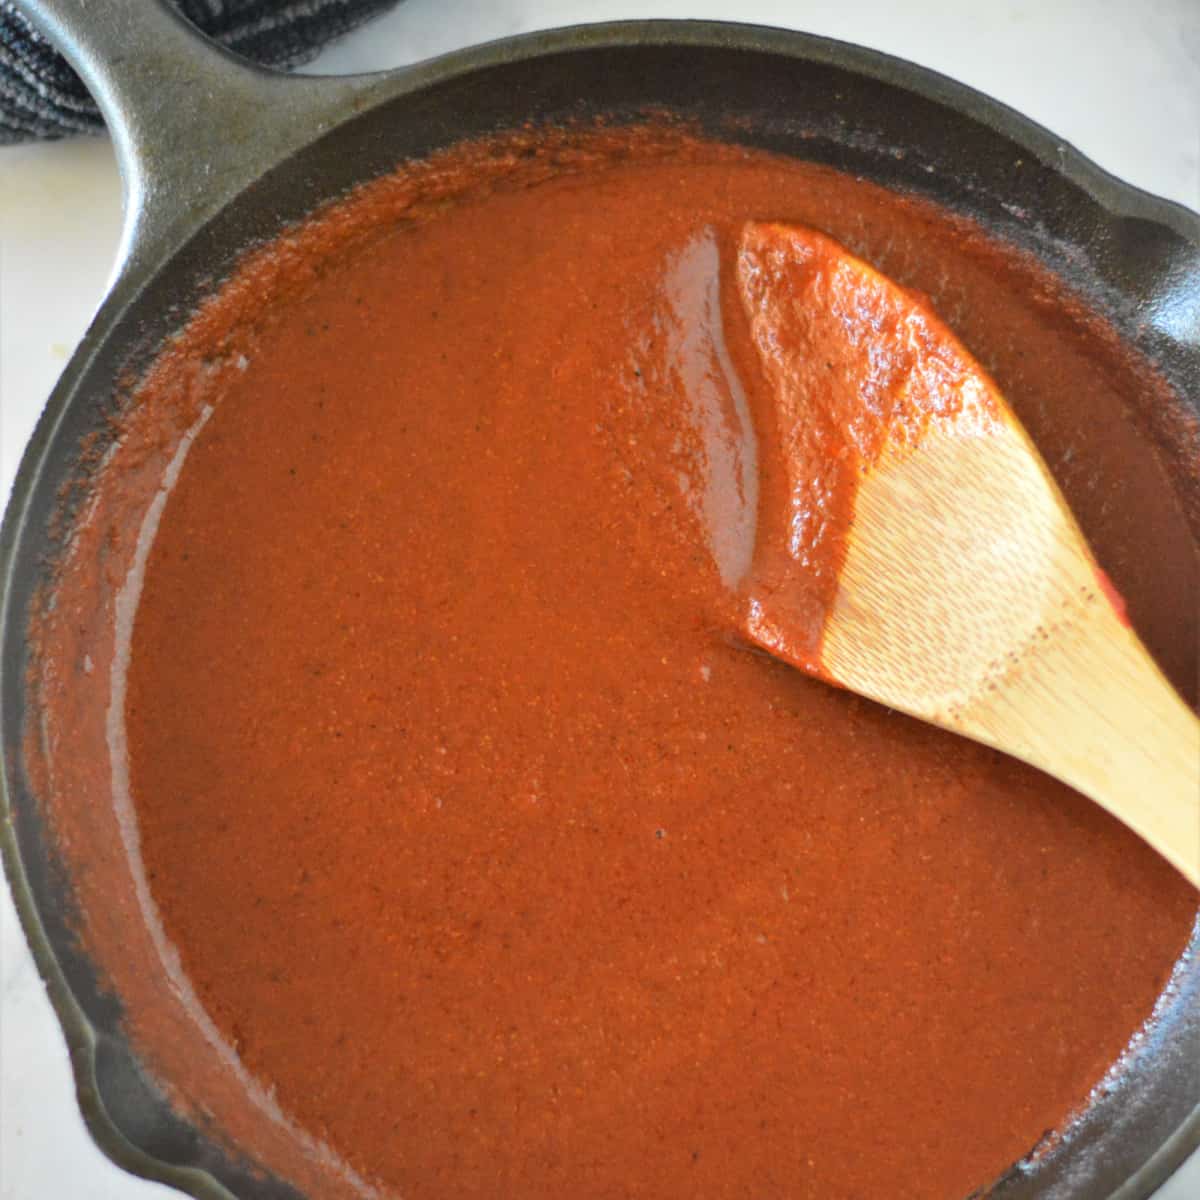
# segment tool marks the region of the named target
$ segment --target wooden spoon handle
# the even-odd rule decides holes
[[[1118,613],[1088,563],[1089,579],[1081,572],[1066,605],[1072,613],[1053,634],[1031,646],[1004,687],[982,693],[956,715],[963,733],[1003,748],[1063,780],[1105,807],[1169,860],[1195,885],[1200,887],[1200,722],[1164,677],[1142,644]]]

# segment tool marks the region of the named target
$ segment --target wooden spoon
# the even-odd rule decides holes
[[[1200,886],[1200,722],[1163,676],[1129,624],[1120,598],[1095,561],[1048,469],[993,382],[923,297],[895,284],[824,235],[802,227],[755,223],[744,229],[738,257],[739,283],[754,340],[773,392],[788,474],[789,512],[779,547],[756,551],[746,631],[765,650],[830,682],[1023,759],[1078,789],[1125,822],[1193,882]]]

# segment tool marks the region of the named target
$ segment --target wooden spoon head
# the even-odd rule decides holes
[[[1085,543],[1043,462],[992,380],[922,296],[894,283],[823,234],[802,227],[757,223],[745,227],[739,255],[740,282],[756,345],[774,392],[791,496],[787,557],[764,563],[751,590],[748,633],[763,648],[819,676],[927,720],[945,724],[954,710],[1012,670],[1024,647],[1047,636],[1060,617],[1047,609],[1064,563],[1082,569],[1089,586],[1080,602],[1106,601]]]

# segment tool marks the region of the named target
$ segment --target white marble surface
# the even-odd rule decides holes
[[[1200,0],[904,0],[809,0],[805,4],[762,0],[411,0],[406,5],[326,53],[313,69],[333,72],[394,66],[478,41],[549,26],[632,16],[707,17],[789,26],[867,45],[918,61],[988,92],[1035,118],[1119,177],[1200,209]],[[102,294],[118,234],[121,195],[110,148],[104,142],[75,142],[46,146],[0,149],[0,499],[6,499],[17,463],[41,406]],[[18,925],[7,887],[0,886],[0,1200],[148,1200],[177,1194],[120,1172],[92,1144],[77,1112],[64,1044]],[[1160,1193],[1161,1200],[1191,1200],[1200,1195],[1200,1158],[1197,1154]]]

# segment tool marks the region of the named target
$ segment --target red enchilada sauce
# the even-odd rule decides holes
[[[472,189],[473,151],[441,162],[439,181],[461,177],[463,195],[329,257],[290,301],[267,312],[254,288],[231,291],[225,307],[256,326],[233,370],[224,370],[162,509],[136,615],[125,708],[130,782],[150,891],[185,972],[219,1031],[292,1120],[383,1194],[433,1200],[466,1197],[960,1197],[990,1181],[1080,1108],[1151,1010],[1188,938],[1197,896],[1169,868],[1098,808],[1023,765],[815,682],[749,648],[740,636],[746,576],[789,496],[769,390],[737,286],[737,240],[749,216],[804,222],[826,230],[906,284],[923,289],[997,380],[1043,449],[1144,635],[1179,684],[1195,681],[1197,549],[1167,475],[1130,414],[1164,399],[1160,386],[1029,267],[933,210],[819,169],[688,143],[641,157],[616,133],[556,167],[524,150],[488,188]],[[174,403],[162,372],[144,389],[143,406]],[[125,982],[133,1027],[152,993]],[[358,203],[365,224],[387,209]]]

